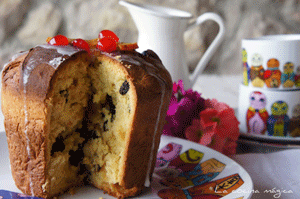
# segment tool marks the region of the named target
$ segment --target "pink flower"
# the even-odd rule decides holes
[[[163,134],[178,137],[185,138],[184,132],[187,127],[191,125],[193,119],[198,117],[199,113],[203,108],[205,100],[201,97],[199,93],[194,91],[190,89],[185,92],[184,87],[182,80],[179,80],[178,83],[173,83],[173,93],[171,98],[169,107],[166,118],[167,123],[164,127]]]
[[[204,109],[199,115],[200,119],[194,119],[191,126],[188,127],[185,132],[185,136],[190,140],[210,147],[226,155],[230,155],[235,154],[237,145],[236,141],[238,140],[239,134],[239,129],[238,127],[239,123],[234,114],[234,110],[224,103],[219,102],[215,99],[206,99]]]
[[[167,122],[163,130],[163,134],[187,139],[212,148],[224,154],[229,155],[235,154],[237,145],[236,141],[238,140],[239,134],[239,129],[238,127],[239,123],[235,116],[233,109],[225,103],[219,102],[215,99],[203,99],[199,93],[191,89],[187,90],[184,90],[184,86],[182,80],[179,80],[178,83],[173,83],[173,93],[170,102],[169,108],[167,112],[166,120]]]

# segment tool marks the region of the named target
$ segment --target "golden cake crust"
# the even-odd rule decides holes
[[[29,195],[33,194],[37,196],[47,198],[48,194],[43,189],[46,179],[45,173],[49,154],[45,153],[47,147],[48,140],[47,140],[50,129],[49,123],[51,108],[51,81],[60,68],[63,67],[63,61],[56,69],[48,63],[51,58],[56,57],[67,56],[52,52],[51,57],[41,56],[40,64],[38,64],[28,77],[26,88],[26,92],[24,92],[24,74],[32,66],[28,63],[32,57],[39,53],[44,54],[50,50],[39,47],[31,49],[27,54],[22,54],[14,60],[11,61],[4,69],[2,73],[2,90],[1,94],[2,106],[2,111],[5,118],[4,122],[8,143],[12,174],[17,187],[23,192]],[[71,51],[72,57],[68,56],[69,60],[81,56],[88,61],[89,55],[83,51]],[[25,119],[27,113],[27,119]]]
[[[43,46],[32,48],[28,53],[22,54],[8,64],[4,69],[2,75],[2,110],[5,117],[4,121],[8,143],[11,163],[12,165],[12,174],[17,186],[22,192],[40,197],[48,198],[54,196],[44,189],[46,180],[45,172],[47,168],[47,163],[50,154],[46,153],[48,146],[48,138],[50,130],[50,121],[52,89],[51,84],[56,75],[66,62],[78,59],[83,60],[89,64],[93,60],[88,53],[82,51],[67,49],[68,53],[64,54],[54,49]],[[121,198],[135,195],[141,192],[147,179],[147,175],[152,173],[154,168],[157,149],[159,145],[161,133],[164,125],[164,121],[172,91],[172,81],[170,76],[155,53],[151,51],[146,51],[143,55],[134,51],[117,51],[109,54],[100,52],[93,52],[98,59],[108,59],[121,66],[128,73],[128,77],[133,84],[136,91],[136,107],[134,115],[134,121],[130,133],[126,135],[126,149],[122,160],[121,171],[121,179],[119,184],[95,184],[93,185],[116,197]],[[39,59],[44,60],[31,69],[31,61]],[[55,58],[57,62],[48,63]],[[69,186],[74,186],[79,182],[75,182]],[[27,75],[28,71],[31,75]]]

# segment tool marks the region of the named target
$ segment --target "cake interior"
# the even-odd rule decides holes
[[[48,153],[50,158],[47,170],[47,179],[44,185],[44,190],[49,193],[55,195],[65,191],[69,188],[88,182],[99,188],[109,185],[117,185],[121,182],[122,162],[126,146],[126,136],[133,120],[134,103],[131,99],[134,94],[130,81],[127,77],[127,73],[117,61],[99,56],[93,65],[89,65],[81,59],[70,61],[63,66],[53,80],[53,89],[49,141]]]

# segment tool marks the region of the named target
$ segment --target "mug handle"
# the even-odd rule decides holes
[[[215,53],[217,49],[221,43],[225,35],[225,28],[223,20],[220,16],[214,13],[210,12],[201,15],[194,21],[192,23],[188,24],[187,30],[199,25],[208,20],[212,20],[216,22],[219,26],[219,31],[217,35],[211,44],[207,49],[198,63],[194,71],[189,77],[192,86],[196,82],[198,75],[202,72],[214,53]]]

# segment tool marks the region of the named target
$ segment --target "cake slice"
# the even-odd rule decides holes
[[[12,174],[18,188],[26,194],[45,198],[51,198],[82,184],[89,183],[118,198],[122,198],[139,194],[145,186],[149,186],[165,117],[172,91],[172,84],[171,77],[155,53],[149,50],[142,54],[132,50],[116,50],[110,53],[94,49],[89,53],[70,45],[62,46],[55,46],[47,44],[37,46],[29,51],[15,56],[5,67],[2,74],[2,110],[5,117],[5,126],[9,149]]]

